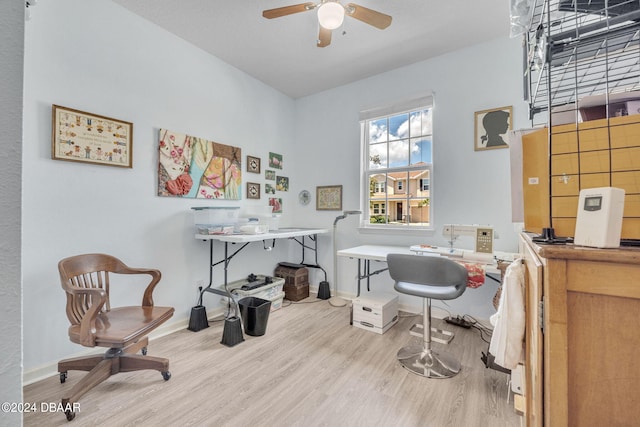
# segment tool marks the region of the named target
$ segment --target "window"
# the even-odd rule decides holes
[[[363,199],[368,208],[363,215],[366,227],[389,229],[406,228],[430,228],[432,201],[430,194],[431,187],[432,161],[432,97],[428,96],[421,99],[422,103],[415,102],[409,107],[404,104],[405,109],[389,108],[361,112],[362,153]],[[385,114],[375,114],[381,111]]]
[[[374,214],[379,215],[384,215],[385,213],[385,207],[384,203],[373,203],[372,206],[372,210]]]

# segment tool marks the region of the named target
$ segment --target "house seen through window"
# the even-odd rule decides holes
[[[368,210],[364,212],[366,226],[385,228],[429,228],[432,208],[431,188],[432,158],[432,105],[429,103],[420,107],[404,111],[366,119],[361,122],[364,160],[362,173],[365,178],[363,187],[364,197]]]

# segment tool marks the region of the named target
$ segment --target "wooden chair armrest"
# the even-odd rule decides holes
[[[158,284],[161,278],[161,273],[158,269],[138,268],[133,268],[126,266],[124,266],[118,270],[117,273],[122,274],[147,274],[151,276],[151,282],[147,286],[143,295],[142,302],[142,306],[153,306],[154,304],[152,295],[156,285]]]

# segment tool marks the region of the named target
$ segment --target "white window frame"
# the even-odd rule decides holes
[[[385,200],[370,201],[370,187],[369,176],[374,170],[370,168],[369,139],[367,121],[415,111],[432,109],[431,117],[433,122],[434,112],[433,94],[429,94],[412,100],[401,102],[388,106],[366,110],[360,113],[361,144],[361,203],[363,207],[361,221],[361,231],[383,232],[414,232],[420,230],[434,230],[434,221],[433,172],[435,141],[433,127],[433,123],[431,127],[431,162],[426,165],[376,169],[375,172],[387,174],[397,172],[428,171],[429,189],[429,220],[428,225],[423,224],[415,225],[400,223],[396,224],[390,223],[378,224],[370,222],[370,203],[383,203],[385,207],[385,214],[389,215],[389,194],[385,193]],[[402,195],[402,203],[410,207],[411,193],[408,181],[402,185],[408,188]]]

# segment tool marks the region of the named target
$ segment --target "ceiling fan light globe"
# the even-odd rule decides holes
[[[326,29],[331,30],[335,29],[341,26],[344,20],[344,16],[345,12],[344,7],[339,3],[330,1],[324,3],[319,7],[317,12],[319,24]]]

